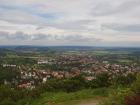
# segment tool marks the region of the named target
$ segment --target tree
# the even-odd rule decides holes
[[[104,72],[105,73],[101,73],[96,75],[96,79],[91,81],[90,86],[93,88],[103,87],[107,87],[110,86],[109,76],[108,73]]]

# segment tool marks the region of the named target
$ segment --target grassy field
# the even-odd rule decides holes
[[[91,55],[92,54],[97,55],[105,55],[112,54],[117,55],[122,54],[120,55],[125,54],[130,54],[130,52],[124,51],[107,51],[101,50],[99,51],[92,51]]]
[[[85,100],[86,98],[86,100],[91,99],[97,99],[108,96],[108,95],[110,91],[110,89],[106,88],[101,88],[97,89],[88,89],[82,90],[75,92],[70,93],[62,92],[52,93],[54,92],[47,92],[43,94],[42,95],[41,97],[32,103],[32,105],[50,105],[48,104],[53,105],[72,105],[81,101],[81,100]]]
[[[125,63],[131,63],[132,61],[128,59],[121,59],[119,60],[118,61],[118,62]]]

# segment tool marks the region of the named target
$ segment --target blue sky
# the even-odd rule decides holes
[[[121,46],[140,47],[140,0],[115,0],[117,1],[109,0],[10,0],[12,1],[6,0],[0,0],[0,45],[58,45],[69,45],[104,46]]]

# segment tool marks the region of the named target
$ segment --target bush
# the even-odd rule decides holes
[[[137,74],[137,76],[136,80],[132,85],[131,90],[136,94],[140,95],[140,74]]]
[[[140,105],[140,96],[139,95],[135,95],[133,96],[129,96],[125,97],[125,105]]]
[[[134,94],[129,95],[125,97],[125,104],[128,105],[140,105],[140,74],[137,74],[137,76],[136,80],[132,85],[131,89],[133,93]]]
[[[97,74],[96,77],[96,79],[91,81],[92,82],[89,82],[90,87],[93,88],[107,87],[109,87],[111,85],[109,80],[109,76],[108,73],[104,72],[106,73]]]
[[[126,90],[120,89],[115,90],[113,93],[112,92],[109,96],[109,97],[99,104],[102,105],[124,105],[125,103],[124,97],[129,93],[129,89],[124,89]]]
[[[81,89],[85,88],[85,83],[86,83],[84,79],[81,77],[74,77],[76,78],[66,79],[61,80],[59,79],[54,79],[47,81],[47,83],[41,86],[40,85],[40,90],[48,91],[55,92],[61,91],[66,92],[72,92],[77,91]]]
[[[124,86],[125,85],[129,85],[133,83],[136,79],[136,75],[134,74],[130,74],[132,73],[128,74],[127,76],[121,75],[116,76],[113,81],[114,85],[120,85]]]
[[[9,98],[7,98],[3,100],[0,102],[0,105],[16,105],[16,103],[12,100]]]

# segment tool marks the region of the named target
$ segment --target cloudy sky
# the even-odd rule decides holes
[[[121,46],[140,47],[140,0],[0,0],[0,45],[64,45],[97,46]]]

